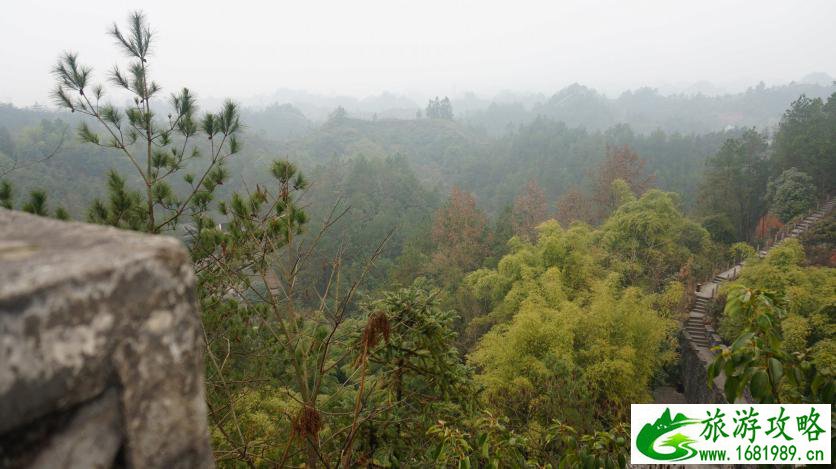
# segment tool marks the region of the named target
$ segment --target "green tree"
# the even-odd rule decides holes
[[[209,393],[207,401],[218,447],[232,460],[238,460],[252,467],[264,462],[265,453],[255,454],[251,439],[261,442],[270,452],[267,460],[286,462],[289,453],[277,453],[278,442],[265,440],[262,431],[248,432],[242,431],[238,412],[244,412],[249,405],[251,411],[264,412],[263,405],[280,405],[287,418],[287,431],[269,433],[284,436],[287,447],[296,440],[304,450],[306,464],[315,468],[321,457],[321,441],[322,419],[317,399],[323,386],[331,383],[329,374],[323,372],[324,362],[334,366],[334,331],[343,324],[347,297],[336,299],[324,295],[319,309],[308,310],[299,305],[298,269],[310,255],[310,248],[300,245],[298,238],[308,220],[305,212],[300,208],[299,195],[307,186],[306,180],[294,165],[286,161],[274,161],[270,171],[275,183],[271,188],[259,187],[250,195],[233,194],[229,202],[219,204],[219,212],[228,219],[223,229],[206,217],[197,219],[196,237],[192,248],[196,258],[200,259],[199,290],[207,344]],[[283,390],[276,386],[274,379],[288,381],[283,393],[292,395],[291,402],[280,400],[271,404]],[[322,325],[328,321],[326,310],[336,305],[331,330]],[[263,379],[263,386],[249,387],[250,381]],[[357,291],[354,286],[348,295]]]
[[[333,123],[337,123],[345,121],[348,117],[348,112],[341,106],[336,107],[328,117],[329,122]]]
[[[752,258],[756,255],[756,250],[750,245],[746,243],[742,242],[732,244],[729,248],[729,255],[736,263]]]
[[[700,186],[699,211],[706,215],[723,215],[735,223],[736,240],[751,240],[757,221],[766,213],[766,202],[764,197],[770,171],[770,164],[767,154],[768,147],[765,137],[753,129],[749,129],[740,137],[727,140],[716,155],[708,159],[706,171]]]
[[[47,211],[46,202],[47,196],[44,191],[33,191],[30,195],[30,199],[22,207],[23,211],[36,215],[43,216],[47,216]]]
[[[447,96],[442,99],[435,97],[434,99],[430,99],[426,108],[426,116],[431,119],[440,119],[453,120],[453,113],[451,101]]]
[[[732,292],[745,288],[761,291],[774,292],[781,297],[781,311],[773,315],[780,321],[773,326],[783,338],[783,347],[788,354],[805,353],[808,359],[824,369],[832,368],[836,355],[834,348],[834,305],[836,301],[836,269],[826,267],[806,266],[805,251],[797,239],[790,239],[771,249],[763,259],[753,256],[749,257],[738,279],[724,287],[721,293],[727,292],[731,298]],[[720,334],[731,343],[751,327],[754,312],[749,308],[727,308],[720,322]]]
[[[630,201],[621,205],[602,226],[600,239],[611,255],[613,267],[624,274],[626,283],[632,285],[645,285],[653,291],[657,290],[673,280],[685,280],[681,276],[683,269],[695,260],[702,258],[709,248],[709,236],[705,229],[683,216],[678,207],[678,199],[675,194],[652,189],[639,199]]]
[[[704,217],[701,223],[703,227],[707,230],[714,241],[725,244],[732,244],[737,238],[737,229],[726,214],[715,214]]]
[[[349,443],[343,453],[343,464],[364,460],[380,465],[407,463],[423,458],[424,447],[416,442],[424,440],[429,429],[439,420],[453,420],[462,418],[472,410],[472,397],[475,392],[470,376],[470,371],[461,361],[460,353],[453,347],[456,337],[453,327],[457,312],[442,309],[440,302],[440,291],[429,286],[425,280],[419,279],[409,287],[386,293],[378,300],[368,303],[362,308],[369,324],[385,322],[384,329],[383,339],[364,348],[366,362],[360,364],[361,372],[366,372],[366,394],[358,394],[356,399],[362,403],[355,409],[356,421],[363,421],[363,425],[356,425],[348,436]],[[364,331],[363,340],[368,342],[370,333],[368,325]],[[356,450],[352,451],[351,440],[357,439]]]
[[[127,189],[125,180],[116,171],[111,171],[108,175],[108,201],[95,200],[88,212],[88,220],[92,222],[102,224],[139,231],[147,228],[146,222],[148,213],[143,205],[141,192]]]
[[[398,269],[397,260],[409,245],[415,256],[410,260],[412,272],[401,271],[400,285],[409,285],[426,267],[413,263],[417,258],[429,255],[432,246],[428,236],[434,211],[439,204],[436,195],[423,187],[406,159],[401,156],[381,158],[366,158],[361,156],[344,162],[335,162],[312,172],[311,179],[317,181],[317,186],[329,189],[311,191],[306,195],[312,220],[312,229],[317,231],[320,226],[318,219],[325,219],[336,203],[340,212],[346,211],[327,233],[317,249],[316,256],[324,262],[341,252],[343,277],[353,278],[362,270],[364,262],[374,251],[378,243],[387,238],[378,261],[378,268],[369,274],[363,290],[370,290],[382,287],[393,280],[389,274]],[[305,274],[305,281],[321,286],[325,281],[321,268]]]
[[[459,467],[486,467],[490,468],[509,467],[626,467],[629,451],[629,429],[624,425],[615,425],[611,430],[582,433],[570,425],[555,421],[549,425],[528,433],[520,433],[509,427],[507,417],[497,417],[487,412],[459,422],[440,421],[428,431],[431,441],[429,462],[436,466]]]
[[[219,113],[205,113],[199,120],[196,115],[197,107],[195,98],[187,88],[171,95],[169,101],[170,111],[164,119],[157,116],[155,100],[162,90],[149,74],[153,35],[145,16],[140,12],[133,12],[128,19],[128,29],[124,31],[114,24],[109,33],[129,62],[125,68],[114,66],[108,78],[111,83],[131,96],[133,104],[122,108],[103,101],[105,94],[105,86],[92,83],[92,69],[81,64],[76,53],[64,53],[53,70],[57,83],[53,96],[59,106],[88,117],[98,124],[104,135],[99,134],[83,122],[77,131],[81,140],[119,153],[129,161],[142,185],[144,231],[152,233],[174,231],[183,216],[198,216],[206,211],[216,188],[228,177],[223,164],[240,149],[237,137],[240,128],[238,107],[228,100]],[[203,156],[206,151],[209,159],[197,173],[193,173],[191,163]],[[174,190],[174,175],[181,176],[183,182],[177,182],[182,191]],[[110,214],[99,219],[120,219],[118,215]],[[202,133],[203,143],[196,142]],[[99,203],[99,209],[107,206]]]
[[[12,209],[14,196],[12,185],[8,181],[0,181],[0,207],[8,209]]]
[[[723,346],[708,370],[709,383],[721,374],[725,378],[724,389],[727,400],[733,402],[742,396],[747,388],[756,402],[763,403],[799,402],[806,403],[834,403],[836,392],[832,362],[823,364],[810,360],[806,352],[789,353],[781,326],[786,314],[784,297],[779,293],[737,286],[729,292],[725,308],[725,315],[745,317],[746,325],[742,332],[729,347]]]
[[[49,216],[49,210],[47,201],[48,197],[46,192],[42,190],[34,190],[30,192],[28,201],[24,203],[20,206],[20,210],[29,213],[40,216]],[[0,181],[0,207],[8,209],[14,209],[14,199],[15,199],[13,187],[8,181]],[[65,220],[69,219],[69,215],[65,209],[59,206],[55,210],[53,216],[58,219]]]
[[[819,196],[824,196],[834,189],[833,175],[836,171],[836,136],[836,92],[824,102],[819,98],[811,98],[804,95],[798,98],[784,114],[774,138],[773,151],[777,169],[781,171],[795,168],[813,178]]]
[[[51,159],[60,152],[64,142],[65,127],[61,126],[61,134],[56,143],[50,150],[43,148],[47,142],[41,141],[37,148],[26,148],[30,151],[23,151],[24,155],[19,154],[16,143],[5,127],[0,128],[0,162],[4,153],[11,155],[9,164],[0,167],[0,208],[14,209],[14,190],[12,184],[5,178],[14,173],[45,162]],[[21,210],[40,216],[48,216],[47,199],[47,192],[42,189],[34,189],[29,192],[29,200],[20,207]],[[62,207],[57,207],[55,217],[59,219],[69,219],[68,212]],[[49,121],[43,121],[43,127],[50,127]]]
[[[15,144],[8,129],[4,126],[0,126],[0,152],[4,153],[8,155],[15,153]]]
[[[778,177],[768,183],[767,198],[770,203],[770,210],[778,216],[785,223],[798,216],[807,213],[816,206],[816,188],[811,177],[795,168],[790,168],[781,173]]]
[[[507,250],[507,243],[514,235],[514,228],[513,209],[512,205],[506,205],[495,218],[492,233],[492,239],[493,243],[492,256],[496,262]]]
[[[526,432],[550,424],[555,418],[587,433],[626,418],[630,403],[647,399],[650,380],[660,367],[674,358],[670,344],[675,326],[668,297],[622,286],[622,274],[607,270],[607,255],[588,226],[578,224],[565,231],[553,220],[540,225],[536,244],[517,242],[495,269],[481,269],[468,275],[465,281],[477,296],[490,304],[490,312],[482,321],[474,321],[473,328],[488,321],[492,328],[479,341],[468,359],[478,370],[476,379],[485,389],[482,399],[488,410],[509,419],[511,428]]]
[[[773,247],[763,258],[753,257],[747,262],[737,281],[742,285],[764,290],[793,292],[788,299],[788,312],[807,315],[820,309],[836,299],[836,292],[832,290],[836,270],[828,267],[807,266],[804,249],[801,243],[796,239],[787,239],[778,246]],[[736,282],[731,282],[729,288],[733,287]]]

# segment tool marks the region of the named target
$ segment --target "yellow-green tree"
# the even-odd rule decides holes
[[[783,349],[789,353],[809,353],[811,359],[822,366],[832,368],[836,360],[836,343],[833,339],[836,332],[836,323],[834,319],[836,311],[836,269],[826,267],[806,266],[804,250],[799,240],[791,239],[770,250],[763,259],[749,258],[738,280],[724,288],[724,292],[732,292],[744,287],[780,293],[784,302],[783,311],[776,326],[782,335]],[[720,327],[721,333],[728,342],[732,342],[750,326],[754,309],[738,308],[726,308]]]
[[[750,288],[737,284],[729,291],[724,313],[729,316],[744,318],[744,327],[730,346],[722,346],[708,370],[709,383],[721,374],[725,377],[724,391],[728,402],[735,402],[748,389],[755,402],[762,403],[834,403],[836,395],[832,354],[824,361],[809,348],[801,351],[791,351],[789,345],[792,340],[786,333],[798,332],[797,324],[788,323],[787,304],[784,292]],[[832,338],[833,325],[829,323],[829,336],[819,343],[828,343],[832,353]]]
[[[600,234],[600,241],[609,253],[609,266],[625,275],[623,279],[628,285],[643,285],[656,292],[671,280],[681,280],[686,266],[703,256],[709,248],[709,234],[703,227],[683,216],[678,207],[678,198],[675,194],[651,189],[639,199],[628,198],[603,225]]]
[[[478,371],[476,379],[484,388],[483,400],[488,409],[509,418],[512,426],[519,430],[537,431],[557,420],[587,432],[627,419],[630,403],[648,400],[650,380],[662,366],[675,358],[675,347],[672,343],[676,323],[671,318],[671,310],[681,295],[681,287],[674,284],[661,295],[623,286],[623,274],[606,268],[607,253],[595,243],[598,234],[586,225],[577,224],[565,231],[553,220],[538,226],[538,243],[512,242],[511,252],[500,261],[497,269],[482,269],[469,275],[465,282],[493,307],[486,320],[494,324],[468,357]]]

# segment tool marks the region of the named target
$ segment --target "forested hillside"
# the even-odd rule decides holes
[[[735,127],[748,127],[767,128],[777,125],[781,113],[791,101],[803,94],[813,98],[825,99],[836,90],[832,83],[826,84],[794,83],[768,87],[761,82],[741,93],[716,95],[692,94],[664,95],[652,87],[626,91],[615,98],[611,98],[580,84],[574,84],[563,89],[546,99],[527,106],[505,103],[501,104],[493,103],[488,107],[466,114],[466,121],[495,135],[529,122],[541,115],[563,122],[572,127],[578,126],[593,130],[602,130],[620,124],[629,123],[637,133],[648,133],[661,129],[667,132],[696,133],[714,132]]]
[[[502,131],[485,133],[486,125],[479,119],[489,119],[492,112],[508,117],[507,105],[493,105],[482,111],[471,109],[466,116],[457,119],[409,118],[355,118],[340,107],[323,123],[308,119],[297,107],[287,104],[242,111],[246,124],[247,143],[240,157],[229,163],[248,179],[257,178],[258,171],[246,172],[272,154],[283,154],[307,168],[352,157],[380,158],[401,155],[427,188],[448,190],[455,184],[476,194],[483,208],[496,215],[529,179],[535,179],[552,201],[569,191],[590,189],[590,173],[602,160],[607,146],[629,145],[647,161],[647,170],[656,176],[657,187],[682,193],[687,208],[694,206],[697,185],[708,157],[715,154],[724,140],[752,127],[767,133],[776,128],[783,111],[801,94],[813,99],[826,98],[834,90],[823,85],[793,84],[768,88],[761,85],[742,94],[713,97],[662,96],[651,90],[627,92],[614,101],[578,84],[569,87],[540,104],[529,104],[523,118],[501,124]],[[55,165],[72,174],[76,166],[87,167],[86,155],[78,155],[72,134],[64,131],[76,127],[79,116],[42,107],[22,110],[7,104],[0,107],[0,137],[3,169],[14,166],[13,160],[36,160],[25,164],[49,174]],[[80,216],[94,192],[71,194],[58,184],[46,183],[47,188],[55,188],[70,212]],[[24,170],[18,174],[20,191],[25,192],[35,188],[34,180]],[[46,146],[61,143],[65,141],[53,160],[38,162],[47,152]],[[677,125],[692,118],[713,122],[701,125]],[[95,158],[99,164],[107,159]]]
[[[341,116],[315,127],[306,121],[287,121],[280,117],[271,122],[280,129],[269,132],[245,127],[246,142],[239,156],[229,162],[235,189],[242,180],[259,182],[259,165],[277,154],[289,157],[308,170],[358,157],[381,159],[397,156],[404,158],[425,188],[443,193],[456,185],[474,193],[484,208],[494,215],[511,202],[521,187],[533,178],[544,189],[552,204],[568,190],[590,190],[593,170],[604,160],[607,146],[629,145],[647,161],[646,171],[655,175],[658,187],[683,193],[687,206],[693,205],[697,183],[707,157],[715,153],[725,139],[741,132],[736,130],[704,134],[669,134],[659,130],[647,135],[634,132],[629,125],[619,125],[603,131],[589,131],[547,118],[539,118],[501,137],[487,136],[458,121],[444,119],[382,120],[370,121]],[[9,124],[3,131],[2,168],[11,168],[15,157],[29,169],[17,174],[19,189],[23,192],[36,188],[36,179],[30,171],[65,171],[69,174],[87,166],[87,155],[79,155],[74,130],[77,120],[73,114],[22,110],[8,106],[0,110]],[[71,213],[81,217],[94,192],[71,194],[62,184],[46,182],[46,189],[55,189]],[[97,165],[124,164],[119,159],[94,158]],[[48,146],[58,147],[55,156],[45,161],[39,161],[50,152]],[[262,119],[263,113],[245,114]]]
[[[728,301],[718,326],[738,357],[712,370],[729,378],[732,399],[748,388],[758,402],[833,402],[834,266],[808,264],[832,258],[832,222],[807,240],[807,251],[795,240],[759,259],[753,254],[784,226],[807,214],[836,191],[836,93],[831,86],[791,84],[722,97],[664,97],[645,89],[611,100],[577,84],[540,104],[512,112],[499,105],[458,117],[449,99],[431,99],[420,119],[358,118],[339,106],[325,122],[316,123],[290,104],[248,110],[231,101],[205,110],[187,87],[164,94],[153,80],[152,30],[143,14],[133,13],[127,26],[112,29],[121,64],[106,77],[90,72],[75,53],[60,54],[54,69],[56,109],[0,107],[0,206],[179,238],[187,247],[194,266],[206,342],[207,399],[216,464],[227,467],[625,467],[629,452],[629,404],[653,401],[653,388],[678,386],[679,329],[695,286],[740,257],[749,257],[742,276],[722,294]],[[116,89],[131,96],[126,107],[106,93]],[[776,374],[774,362],[798,373]],[[752,369],[730,372],[745,359]]]

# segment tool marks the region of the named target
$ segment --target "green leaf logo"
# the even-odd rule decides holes
[[[673,434],[659,446],[675,448],[673,452],[659,453],[654,448],[655,443],[663,436],[683,426],[699,423],[700,419],[691,419],[682,414],[678,414],[672,419],[670,415],[670,409],[666,408],[661,417],[652,424],[645,424],[637,436],[636,445],[641,453],[650,458],[663,461],[679,461],[691,458],[698,452],[690,446],[696,441],[680,433]]]

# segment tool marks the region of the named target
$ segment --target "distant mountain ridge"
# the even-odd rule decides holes
[[[571,127],[584,127],[590,130],[601,130],[626,123],[639,133],[648,133],[660,129],[668,132],[703,133],[733,128],[752,127],[769,129],[777,125],[784,110],[801,95],[825,99],[836,91],[836,85],[829,74],[819,72],[809,74],[797,82],[771,86],[760,83],[739,93],[726,93],[721,87],[706,81],[699,81],[684,87],[677,93],[666,92],[658,88],[644,87],[625,91],[616,97],[611,97],[593,88],[577,83],[569,85],[551,95],[503,91],[488,99],[469,91],[451,98],[455,119],[494,135],[499,135],[541,116],[564,122]],[[281,89],[271,95],[242,100],[254,115],[266,111],[278,104],[294,106],[313,125],[324,122],[337,107],[342,107],[350,117],[369,120],[380,119],[413,120],[423,115],[426,103],[415,98],[388,92],[359,99],[347,96],[324,96],[302,91]]]

